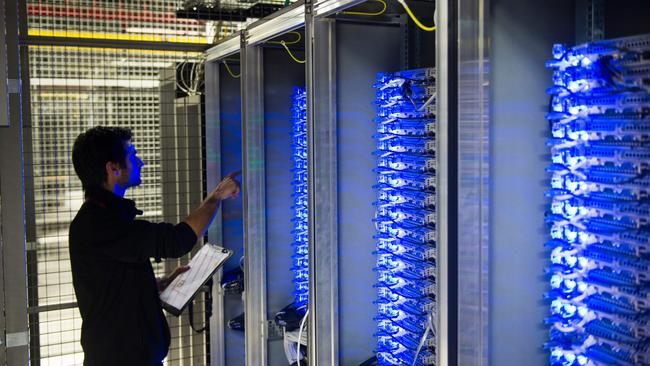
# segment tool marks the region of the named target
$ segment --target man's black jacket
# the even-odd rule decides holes
[[[170,335],[167,323],[163,314],[154,274],[149,258],[178,258],[189,252],[196,242],[197,237],[189,225],[182,223],[175,225],[164,223],[157,224],[142,220],[135,220],[135,215],[143,213],[135,208],[135,202],[120,197],[104,189],[95,189],[86,191],[86,200],[70,225],[69,240],[73,282],[82,319],[81,343],[85,354],[84,364],[89,366],[106,365],[159,365],[168,352],[170,341]]]

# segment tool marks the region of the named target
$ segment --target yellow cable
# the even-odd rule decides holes
[[[283,41],[269,41],[266,43],[275,44],[282,44],[282,42],[285,42],[285,44],[290,45],[296,44],[297,43],[301,41],[301,34],[298,32],[291,31],[293,32],[288,32],[288,34],[295,34],[297,35],[297,39],[293,41],[289,42]]]
[[[226,61],[227,60],[223,60],[223,63],[227,71],[230,75],[231,77],[236,78],[240,78],[241,76],[241,72],[238,74],[237,75],[233,73]]]
[[[383,0],[373,0],[380,3],[384,6],[383,7],[382,10],[372,13],[364,12],[350,11],[346,11],[342,13],[344,14],[352,15],[371,16],[377,16],[382,14],[386,11],[387,7],[387,3]]]
[[[418,27],[425,31],[432,31],[436,30],[436,25],[430,26],[426,26],[419,21],[405,2],[404,0],[398,0],[398,1],[404,8],[410,17],[415,23]]]
[[[280,41],[280,44],[285,48],[287,52],[294,61],[298,63],[303,64],[307,61],[305,60],[300,60],[295,57],[288,47],[287,48],[286,42],[282,41]]]

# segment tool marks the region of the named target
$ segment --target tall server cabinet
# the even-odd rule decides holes
[[[489,364],[648,365],[645,341],[645,302],[647,266],[647,217],[642,184],[647,163],[646,151],[647,69],[648,3],[641,1],[553,1],[541,3],[495,0],[487,3],[489,45],[490,147],[490,255]]]

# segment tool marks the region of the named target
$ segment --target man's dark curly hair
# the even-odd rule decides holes
[[[82,183],[84,191],[94,188],[100,188],[107,179],[107,175],[105,166],[108,161],[125,166],[126,162],[127,150],[126,142],[132,139],[132,133],[130,129],[119,127],[108,127],[98,126],[88,130],[77,137],[74,143],[72,154],[72,158],[75,171]]]

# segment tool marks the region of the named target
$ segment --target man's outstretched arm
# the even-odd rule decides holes
[[[240,191],[240,185],[235,179],[242,171],[237,171],[227,175],[217,186],[204,200],[199,207],[192,212],[184,221],[184,222],[190,226],[198,238],[204,237],[206,231],[212,222],[219,207],[221,201],[238,195]]]

